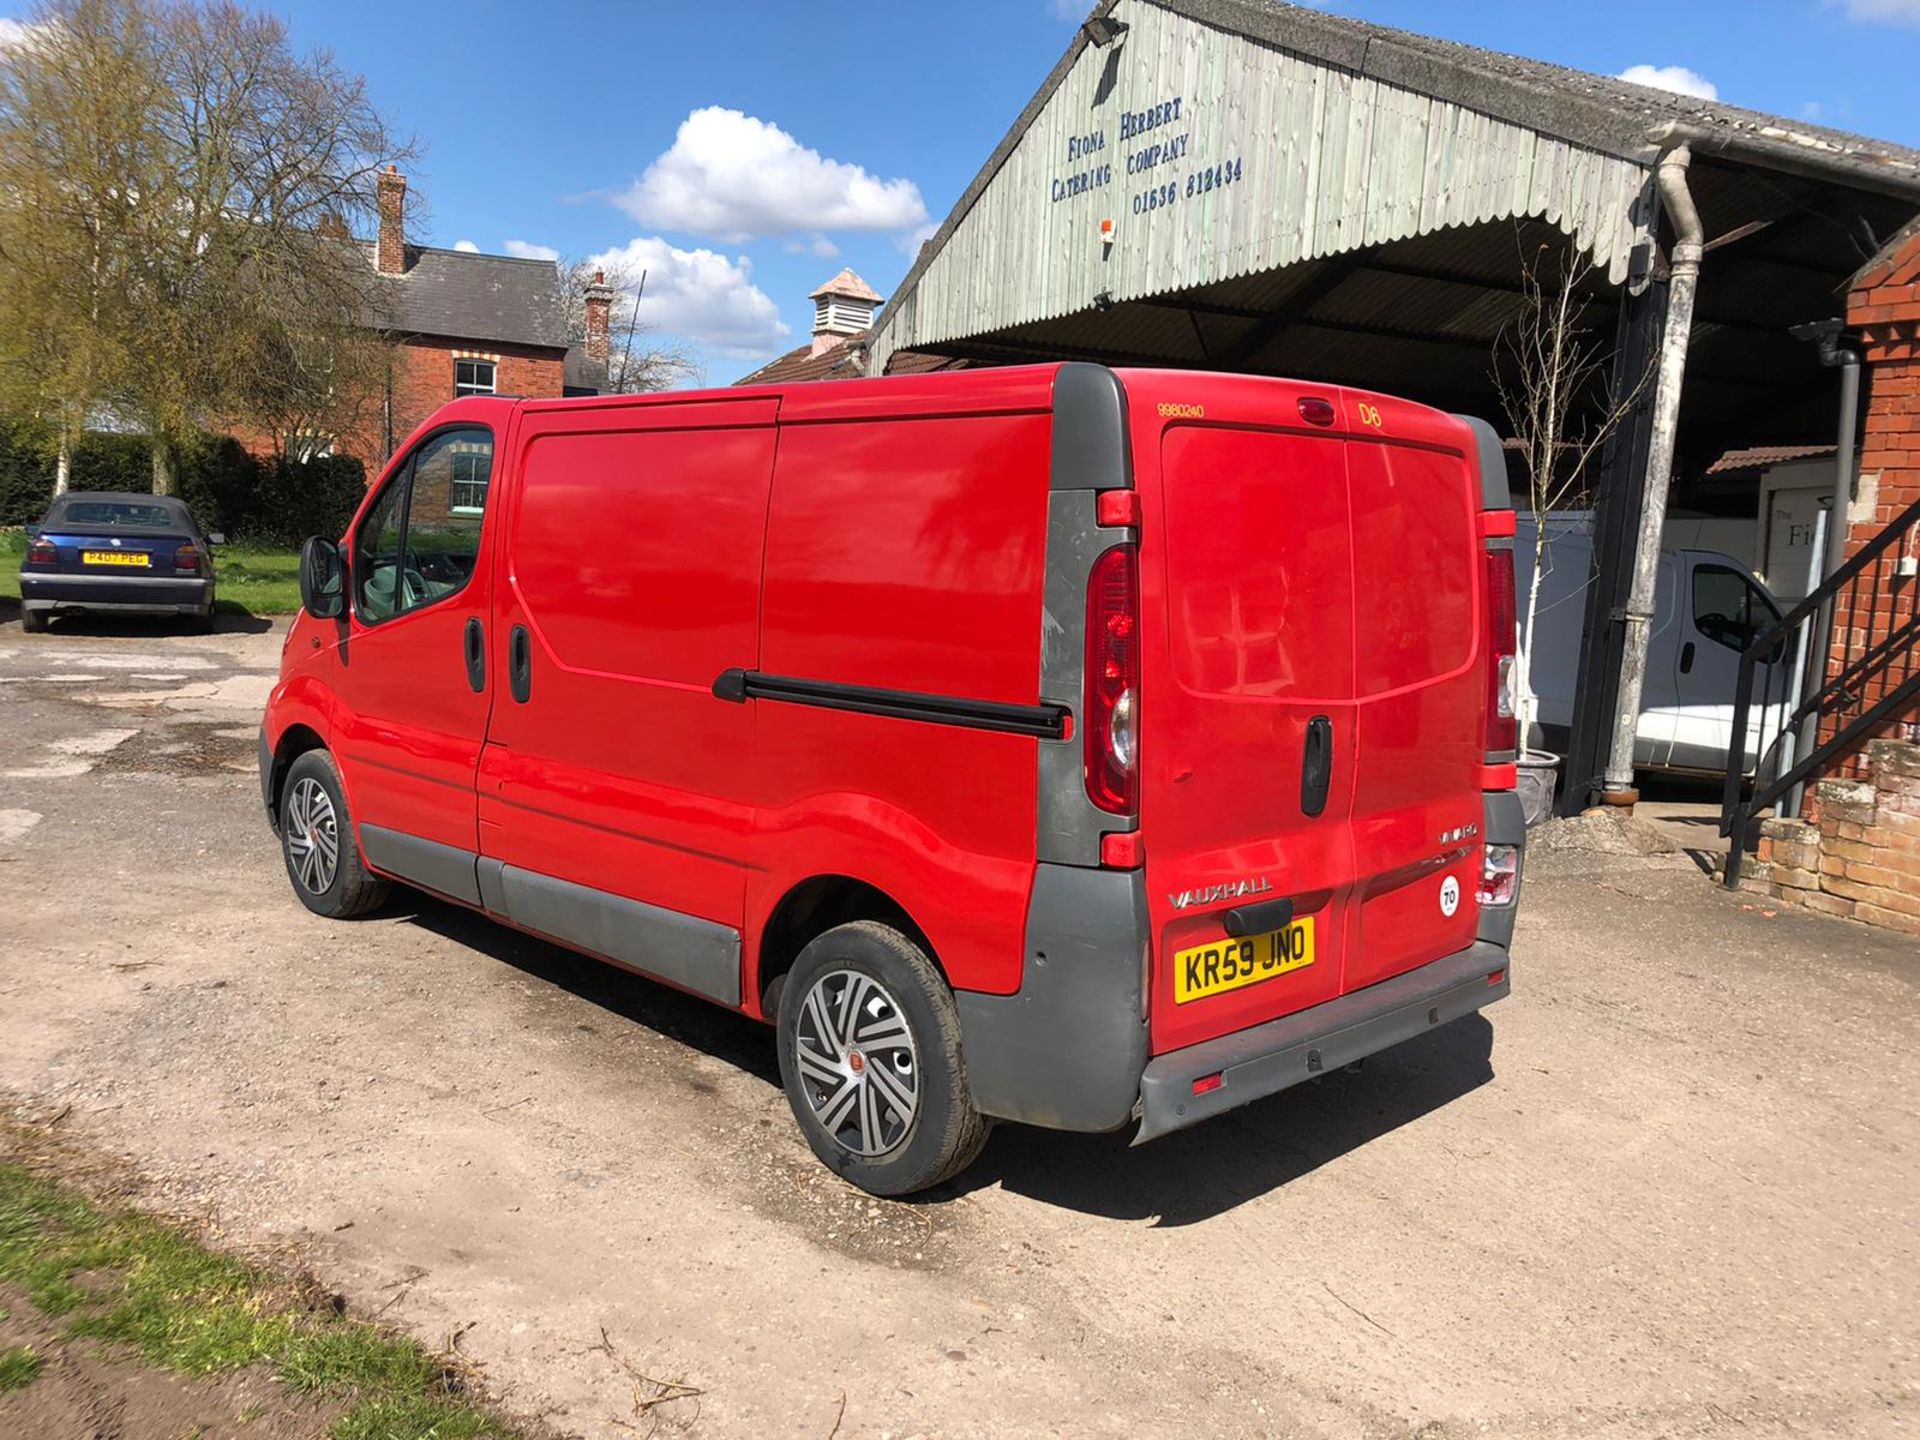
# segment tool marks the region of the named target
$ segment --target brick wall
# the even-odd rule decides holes
[[[496,362],[496,393],[537,398],[559,398],[563,393],[563,354],[557,350],[415,337],[396,347],[392,388],[392,432],[395,448],[439,407],[454,398],[455,361],[459,358],[481,358]],[[366,461],[370,481],[389,458],[377,405],[370,423],[356,434],[343,437],[339,448]]]
[[[1920,744],[1896,740],[1870,741],[1860,758],[1861,777],[1823,781],[1812,787],[1805,820],[1774,819],[1761,822],[1757,859],[1743,871],[1740,888],[1786,903],[1920,936]]]
[[[1856,276],[1849,298],[1847,321],[1859,338],[1863,359],[1864,412],[1861,425],[1859,498],[1848,534],[1847,553],[1850,558],[1920,497],[1920,228],[1911,227]],[[1861,660],[1872,641],[1920,623],[1920,583],[1898,574],[1899,553],[1890,552],[1861,574],[1837,603],[1830,676]],[[1832,717],[1823,733],[1830,737],[1842,720],[1869,707],[1912,673],[1920,655],[1912,651],[1890,664],[1854,677],[1849,687],[1856,699],[1845,715]],[[1877,729],[1878,735],[1920,740],[1920,708],[1912,707]],[[1836,767],[1835,774],[1864,775],[1864,756],[1856,752]]]

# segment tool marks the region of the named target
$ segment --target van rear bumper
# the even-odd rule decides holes
[[[1140,1126],[1133,1143],[1139,1144],[1338,1069],[1489,1005],[1510,993],[1507,949],[1479,940],[1473,946],[1367,988],[1277,1020],[1155,1057],[1146,1064],[1140,1083]],[[1220,1086],[1196,1096],[1193,1082],[1218,1073]]]

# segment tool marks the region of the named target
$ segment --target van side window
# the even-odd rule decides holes
[[[1777,610],[1746,576],[1725,566],[1705,564],[1694,567],[1692,583],[1693,626],[1705,637],[1734,651],[1744,651],[1759,633],[1780,618]]]
[[[491,432],[477,428],[444,431],[427,440],[390,482],[354,536],[356,610],[364,622],[375,623],[436,603],[464,589],[478,560],[493,454]]]

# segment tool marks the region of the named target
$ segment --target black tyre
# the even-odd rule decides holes
[[[47,630],[50,616],[47,610],[23,609],[21,617],[22,628],[25,633],[42,633]]]
[[[296,895],[309,910],[329,918],[343,919],[363,915],[382,904],[390,891],[389,882],[368,872],[362,863],[337,767],[328,751],[318,748],[301,754],[290,766],[281,791],[278,809],[283,858]]]
[[[818,936],[802,950],[781,992],[777,1025],[779,1066],[793,1113],[814,1152],[829,1168],[865,1191],[880,1196],[908,1195],[950,1178],[977,1158],[991,1127],[973,1104],[964,1069],[958,1016],[950,990],[926,954],[897,929],[864,920],[837,927]]]

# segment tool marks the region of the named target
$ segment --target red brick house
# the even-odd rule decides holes
[[[416,245],[406,239],[404,224],[406,180],[391,166],[378,184],[379,234],[365,249],[379,279],[377,293],[380,321],[396,342],[383,397],[357,432],[341,436],[336,448],[365,460],[371,476],[408,434],[440,405],[464,394],[498,394],[542,398],[601,393],[606,384],[612,290],[599,284],[587,292],[585,343],[570,344],[561,279],[553,262]]]

